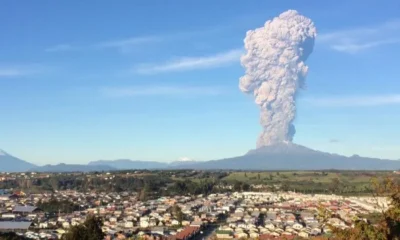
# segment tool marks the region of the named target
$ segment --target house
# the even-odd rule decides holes
[[[141,220],[140,223],[140,227],[145,228],[149,227],[149,221],[145,220]]]
[[[249,236],[250,234],[250,238],[255,239],[259,238],[259,234],[255,232],[250,232]]]
[[[156,210],[157,212],[162,213],[166,212],[169,208],[171,206],[163,205],[159,205]]]
[[[151,230],[151,234],[154,234],[165,235],[165,228],[163,227],[153,227]]]
[[[64,222],[63,221],[62,226],[64,229],[68,229],[70,227],[70,223],[68,222]]]
[[[176,235],[176,240],[185,240],[189,239],[195,235],[199,232],[199,228],[198,227],[188,226],[190,227],[185,227],[182,231],[177,234]]]
[[[228,230],[217,230],[216,233],[216,237],[220,239],[229,239],[233,238],[233,232]]]
[[[267,212],[267,214],[265,218],[267,220],[269,220],[274,221],[277,217],[277,213],[275,212]]]
[[[194,221],[190,223],[190,226],[197,227],[201,228],[203,224],[203,222],[201,221]]]
[[[34,206],[15,206],[12,212],[20,215],[25,216],[29,214],[44,212],[42,210]]]
[[[40,223],[39,224],[39,228],[44,229],[48,228],[49,226],[47,225],[50,225],[46,222],[42,222]]]
[[[11,199],[11,194],[2,194],[4,195],[0,195],[0,201],[7,201]]]
[[[178,220],[174,219],[171,221],[171,225],[173,226],[177,226],[181,224],[180,223]]]
[[[24,222],[6,221],[0,221],[0,232],[9,232],[24,231],[28,231],[32,224],[32,222]]]
[[[133,228],[133,222],[131,221],[128,221],[124,222],[124,228]]]
[[[271,234],[267,233],[268,234],[261,234],[258,239],[263,240],[272,240],[279,236],[279,234],[276,236],[275,234]]]
[[[269,230],[274,230],[275,228],[275,226],[271,223],[269,223],[265,225],[265,228]]]
[[[312,212],[306,211],[304,211],[300,213],[300,215],[303,220],[303,221],[308,222],[306,221],[314,220],[314,214]]]
[[[294,223],[292,226],[293,229],[298,230],[302,229],[303,227],[304,226],[299,223]]]
[[[246,238],[247,239],[248,238],[248,234],[243,232],[238,232],[240,233],[236,233],[235,236],[235,237],[240,239],[241,238]]]
[[[16,214],[5,213],[1,215],[1,218],[4,219],[15,219],[16,218]]]
[[[149,223],[149,227],[152,227],[157,226],[157,220],[154,218],[150,218]]]
[[[292,236],[292,233],[288,232],[282,232],[281,234],[284,236]]]
[[[25,195],[27,194],[22,191],[18,190],[14,192],[13,193],[12,195],[18,198],[23,197],[27,196]]]
[[[311,230],[311,235],[317,235],[321,234],[321,229],[316,227],[312,229]]]
[[[270,232],[268,229],[264,228],[260,228],[260,233],[263,234],[269,234]]]
[[[329,220],[328,218],[328,223],[336,227],[339,227],[346,226],[344,222],[338,218],[330,218]]]
[[[73,226],[77,226],[81,224],[80,223],[74,220],[71,220],[71,224],[69,225]]]
[[[5,189],[0,189],[0,195],[4,195],[8,194],[9,191]]]
[[[293,233],[294,231],[294,229],[290,226],[286,226],[285,229],[286,232]]]

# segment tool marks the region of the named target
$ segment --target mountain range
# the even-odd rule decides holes
[[[355,155],[350,157],[318,151],[299,145],[291,143],[281,143],[273,145],[262,147],[254,150],[250,150],[246,155],[236,157],[202,162],[194,164],[180,165],[179,168],[200,169],[221,169],[244,170],[326,170],[330,169],[345,170],[395,170],[400,169],[400,161],[394,160],[388,160],[373,158],[362,157]]]
[[[299,145],[292,143],[281,143],[263,147],[254,150],[250,150],[246,155],[224,159],[205,161],[178,161],[170,163],[151,161],[145,161],[124,159],[114,160],[100,160],[90,162],[86,165],[65,164],[38,166],[14,157],[0,150],[0,172],[22,172],[26,171],[49,172],[73,172],[78,171],[82,172],[123,170],[134,169],[188,169],[209,170],[213,169],[246,170],[326,170],[330,169],[345,170],[396,170],[400,169],[400,161],[383,159],[362,157],[355,155],[350,157],[318,151]]]
[[[116,160],[103,160],[93,161],[88,163],[88,166],[92,166],[92,167],[100,165],[106,165],[119,170],[138,169],[162,169],[167,168],[169,164],[167,163],[152,161],[128,160],[130,159],[120,159]]]
[[[2,150],[0,150],[0,172],[23,172],[36,167],[36,165],[30,163],[15,157]]]
[[[61,164],[51,165],[46,165],[29,169],[28,171],[39,172],[89,172],[114,171],[119,169],[106,165],[98,165],[90,166],[92,165],[75,164],[71,164],[59,163]]]

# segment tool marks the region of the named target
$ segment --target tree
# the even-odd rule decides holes
[[[286,192],[287,191],[289,191],[290,187],[288,182],[286,181],[282,184],[281,189]]]
[[[0,240],[25,240],[25,238],[21,236],[18,236],[15,232],[3,233],[0,232]]]
[[[330,188],[331,192],[335,193],[339,191],[340,189],[341,182],[340,181],[338,178],[333,178],[331,183]]]
[[[236,191],[241,191],[242,189],[242,183],[239,181],[235,181],[235,182],[233,186],[233,190]]]
[[[176,204],[175,204],[172,209],[173,215],[177,218],[177,222],[178,221],[181,226],[182,224],[183,218],[183,214],[181,208]]]
[[[62,212],[68,213],[79,210],[79,205],[74,204],[74,203],[67,200],[60,200],[60,201],[55,198],[51,198],[50,201],[46,202],[39,201],[37,205],[37,207],[48,213],[58,213],[59,211]]]
[[[147,184],[145,184],[143,188],[141,190],[139,194],[139,197],[138,197],[140,201],[146,201],[148,197],[148,193],[150,189],[149,185]]]
[[[102,222],[100,218],[93,216],[89,216],[84,223],[80,225],[74,226],[65,234],[63,235],[61,239],[64,240],[77,240],[75,239],[84,240],[100,240],[104,239],[105,235],[102,231],[101,227],[103,223]]]
[[[242,186],[242,191],[249,191],[250,189],[250,185],[247,183],[243,183]]]
[[[233,186],[233,190],[236,191],[249,191],[251,187],[248,183],[241,182],[239,181],[235,181],[234,185]]]
[[[382,179],[384,180],[372,179],[372,185],[374,189],[373,197],[389,197],[391,201],[391,205],[387,210],[383,210],[380,215],[380,218],[376,224],[371,224],[367,221],[359,220],[355,222],[355,227],[350,229],[338,229],[330,226],[333,230],[332,232],[336,238],[334,239],[343,240],[367,240],[371,239],[378,240],[400,240],[400,184],[393,179],[389,178]]]

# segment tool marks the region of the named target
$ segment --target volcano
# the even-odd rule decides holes
[[[344,170],[396,170],[400,169],[400,161],[363,157],[356,155],[349,157],[315,150],[289,142],[283,142],[261,147],[250,151],[246,154],[242,156],[217,160],[213,160],[194,164],[182,165],[179,168],[208,169],[221,169],[244,170],[327,170],[331,169]]]
[[[37,166],[35,165],[15,157],[2,150],[0,150],[0,172],[25,172]]]

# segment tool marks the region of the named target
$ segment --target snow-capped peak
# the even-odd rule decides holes
[[[185,162],[192,161],[194,160],[188,157],[182,157],[180,158],[179,159],[180,162]]]
[[[7,153],[0,149],[0,156],[4,156],[9,155]]]

